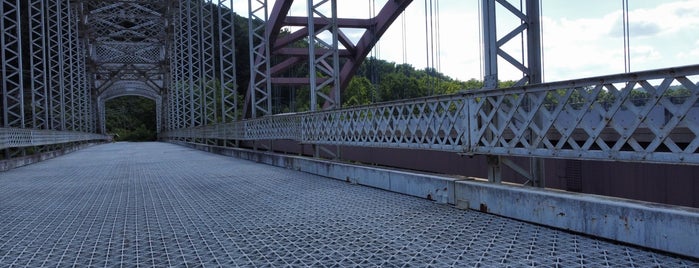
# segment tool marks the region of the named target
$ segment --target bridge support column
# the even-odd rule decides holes
[[[156,137],[159,137],[160,135],[163,123],[162,117],[163,111],[163,102],[162,97],[158,96],[155,100],[156,106]]]
[[[483,54],[484,74],[484,89],[494,89],[498,87],[498,66],[497,62],[498,50],[496,24],[496,0],[482,0],[482,23],[484,55]]]
[[[100,133],[103,134],[107,134],[106,131],[106,108],[105,103],[106,101],[101,97],[97,97],[97,125]]]
[[[487,156],[488,172],[488,181],[491,182],[498,183],[502,182],[501,156]]]
[[[498,89],[498,59],[501,58],[523,73],[523,78],[518,81],[515,86],[542,83],[542,72],[540,12],[540,0],[526,0],[519,9],[506,1],[490,0],[482,0],[482,17],[484,56],[484,89]],[[499,39],[497,37],[496,5],[501,5],[513,15],[521,19],[522,24],[510,30],[508,34]],[[539,187],[544,187],[544,173],[543,160],[531,158],[529,172],[523,172],[512,165],[508,165],[518,172],[527,174],[532,185]],[[522,45],[521,49],[528,52],[526,58],[517,59],[504,50],[504,45],[519,35],[523,35],[526,40]],[[500,164],[504,163],[505,158],[501,157],[491,156],[488,161],[489,165],[489,180],[498,182],[501,172]],[[541,140],[535,135],[531,134],[528,138],[530,142]],[[539,125],[543,122],[543,118],[538,118],[534,121]],[[525,109],[533,109],[530,104],[526,102]]]
[[[219,72],[218,76],[221,90],[220,95],[221,97],[220,102],[221,122],[225,123],[238,121],[238,88],[236,72],[236,61],[235,24],[235,14],[233,10],[233,0],[218,0],[218,6],[217,10],[218,18],[218,39],[221,44],[219,48]]]
[[[530,171],[531,177],[530,179],[532,186],[544,188],[542,187],[545,187],[545,179],[544,164],[543,159],[535,158],[530,158]]]
[[[528,71],[526,75],[528,76],[528,84],[543,83],[543,65],[541,40],[540,7],[540,0],[527,0],[526,7],[525,7],[527,15],[527,35]],[[543,159],[535,158],[530,158],[530,168],[532,184],[536,187],[545,187],[545,181],[544,164]],[[537,116],[536,121],[537,125],[542,126],[544,121],[541,114]],[[531,140],[540,140],[538,136],[532,135]]]
[[[308,49],[309,55],[310,97],[310,111],[316,111],[319,107],[323,110],[339,109],[341,105],[340,94],[339,33],[337,9],[337,0],[307,0],[308,23],[307,24],[309,35],[310,44]],[[339,146],[332,146],[314,145],[315,149],[315,156],[320,157],[325,154],[334,159],[339,158],[340,152]],[[327,32],[331,34],[330,44],[320,36]],[[322,25],[322,28],[316,29],[316,24]],[[322,79],[317,76],[318,74],[323,75]],[[326,14],[329,9],[330,14]]]
[[[250,117],[254,118],[260,115],[272,115],[271,81],[270,76],[270,56],[269,29],[266,25],[269,18],[268,11],[268,0],[248,0],[249,12],[249,38],[250,66],[251,70],[248,95],[245,97],[250,100],[251,106]]]

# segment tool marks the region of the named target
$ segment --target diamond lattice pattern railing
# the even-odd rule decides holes
[[[697,150],[699,146],[699,65],[674,68],[493,90],[466,91],[459,94],[416,99],[319,112],[272,116],[224,125],[217,125],[187,130],[187,138],[202,137],[205,128],[216,128],[218,135],[210,138],[250,140],[289,139],[312,144],[437,150],[469,154],[642,162],[699,164]],[[169,138],[185,137],[171,131]]]

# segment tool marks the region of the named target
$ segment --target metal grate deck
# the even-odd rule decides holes
[[[699,267],[699,262],[603,241],[478,212],[460,210],[425,200],[293,171],[198,151],[166,143],[115,143],[93,147],[48,161],[0,173],[0,266],[36,267],[41,266],[113,267],[168,266],[196,267],[225,266],[267,267],[302,266],[327,267],[367,266],[396,267],[492,266],[617,267]]]

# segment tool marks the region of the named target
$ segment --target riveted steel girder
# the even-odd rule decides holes
[[[392,23],[413,0],[387,1],[375,17],[367,19],[340,18],[335,14],[328,13],[326,9],[313,8],[331,2],[325,1],[309,1],[310,12],[306,17],[288,16],[293,0],[276,1],[268,17],[266,17],[266,2],[257,1],[265,10],[263,14],[262,7],[250,10],[263,15],[254,16],[256,21],[263,22],[265,27],[258,26],[256,39],[251,39],[251,46],[256,45],[255,49],[251,50],[251,81],[244,108],[246,116],[255,117],[257,113],[250,113],[247,109],[257,111],[261,109],[265,111],[271,110],[271,88],[276,85],[285,86],[307,86],[323,84],[333,84],[337,89],[328,91],[320,97],[323,101],[321,108],[339,107],[339,94],[347,85],[367,55]],[[316,59],[328,59],[326,63],[317,66],[326,66],[323,77],[318,77],[313,81],[314,72],[309,72],[308,76],[300,77],[284,77],[279,75],[293,67]],[[290,47],[295,42],[308,38],[315,44],[321,39],[312,37],[317,36],[328,31],[336,40],[324,45],[302,49]],[[349,28],[365,30],[364,34],[355,43],[342,31]],[[281,29],[286,26],[300,27],[287,35],[280,36]],[[333,68],[335,53],[345,61],[340,65]],[[273,66],[269,60],[272,55],[277,59]],[[318,94],[311,94],[311,98],[316,98]]]

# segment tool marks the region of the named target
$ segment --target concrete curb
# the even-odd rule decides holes
[[[16,158],[5,160],[0,161],[0,172],[6,171],[12,169],[28,165],[43,161],[60,156],[79,150],[98,144],[96,143],[87,143],[85,144],[81,144],[54,151],[48,152]]]
[[[503,184],[495,184],[476,181],[461,181],[456,183],[456,207],[477,210],[516,219],[604,238],[682,255],[699,258],[699,210],[692,208],[676,207],[609,197],[573,193]]]

